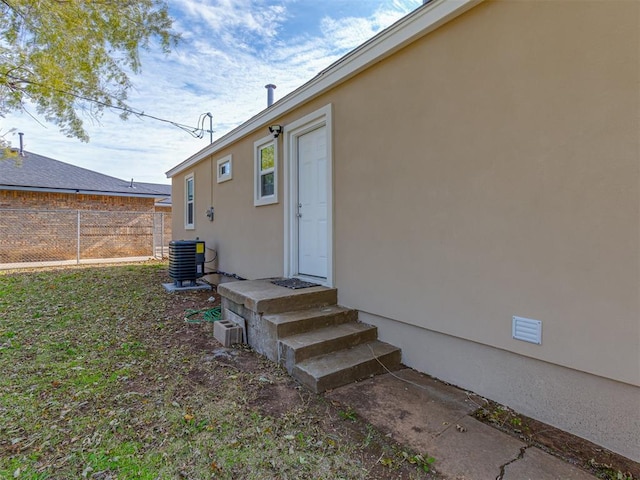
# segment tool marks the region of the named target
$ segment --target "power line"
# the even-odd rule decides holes
[[[212,115],[209,113],[200,115],[197,128],[149,114],[147,114],[142,111],[137,111],[129,107],[110,104],[100,100],[87,97],[77,93],[60,89],[44,84],[16,76],[9,73],[0,72],[0,74],[15,81],[42,87],[47,88],[51,91],[70,96],[78,99],[96,104],[107,108],[119,110],[129,114],[132,114],[138,117],[144,117],[170,124],[185,131],[196,138],[203,138],[205,130],[204,127],[204,117]],[[213,134],[211,127],[208,131],[211,134]]]

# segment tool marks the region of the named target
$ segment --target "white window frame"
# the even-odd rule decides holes
[[[185,218],[184,216],[185,228],[187,230],[191,230],[195,229],[195,181],[194,174],[192,173],[185,176],[185,190],[184,194],[185,200]],[[189,193],[189,183],[191,183],[192,197],[190,201],[188,197]],[[191,223],[189,223],[189,205],[191,205]]]
[[[260,206],[278,203],[278,140],[271,135],[254,142],[254,206]],[[261,171],[261,160],[260,153],[262,149],[272,145],[274,148],[274,167],[268,171]],[[274,191],[272,195],[262,195],[261,188],[261,180],[262,176],[273,172],[274,180]]]
[[[228,181],[232,179],[232,155],[230,154],[226,156],[217,160],[217,183],[222,183]],[[221,169],[224,164],[228,164],[228,173],[221,173]]]

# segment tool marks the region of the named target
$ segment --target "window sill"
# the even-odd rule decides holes
[[[277,198],[267,197],[268,198],[263,198],[258,200],[254,200],[254,206],[263,206],[268,205],[275,204],[279,203]]]

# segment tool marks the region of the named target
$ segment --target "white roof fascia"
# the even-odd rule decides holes
[[[418,8],[366,42],[347,54],[318,74],[312,79],[271,106],[259,113],[214,142],[166,172],[166,176],[170,178],[182,172],[207,157],[214,154],[260,127],[282,116],[302,104],[349,79],[375,63],[380,61],[407,45],[424,36],[478,4],[484,0],[434,0]]]

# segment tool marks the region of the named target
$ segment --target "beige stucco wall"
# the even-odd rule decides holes
[[[336,278],[341,302],[369,312],[640,386],[639,125],[639,2],[489,2],[481,5],[340,88],[334,95]],[[529,344],[511,339],[511,319],[514,314],[543,321],[543,345]]]
[[[268,125],[257,129],[249,135],[228,148],[219,151],[172,178],[172,199],[173,209],[172,226],[174,239],[205,239],[207,247],[217,251],[217,270],[253,279],[282,276],[284,272],[284,214],[283,209],[284,189],[284,156],[283,135],[278,138],[278,203],[254,207],[254,142],[260,141],[269,136]],[[185,229],[185,178],[193,173],[195,181],[195,229]],[[273,122],[285,125],[324,106],[328,98],[324,96],[311,102]],[[222,183],[216,183],[217,160],[232,154],[232,179]],[[216,211],[213,223],[206,216],[206,210],[213,205]],[[207,259],[216,253],[208,251]]]
[[[487,1],[277,122],[284,125],[330,102],[333,106],[334,276],[340,303],[402,326],[405,363],[467,388],[478,387],[483,394],[584,436],[599,427],[596,441],[639,460],[624,442],[637,433],[640,410],[640,2]],[[283,204],[253,207],[253,142],[266,134],[266,127],[174,178],[174,238],[204,238],[219,251],[219,268],[252,279],[283,274]],[[580,421],[580,407],[556,386],[565,381],[577,391],[592,393],[610,389],[593,399],[593,408],[612,408],[613,414],[630,416],[626,430],[614,423]],[[511,317],[515,315],[543,321],[542,346],[511,339]],[[192,171],[196,180],[196,231],[184,232],[182,205],[184,176]],[[215,184],[215,160],[233,153],[233,181]],[[441,363],[434,366],[425,350],[445,337],[453,349],[440,349]],[[487,382],[474,382],[469,372],[474,359],[502,368],[481,368]],[[555,376],[551,384],[512,382],[531,374]],[[211,203],[216,209],[216,220],[210,224],[203,213]],[[540,388],[547,389],[535,408],[528,403]],[[280,152],[280,193],[282,201],[282,148]],[[622,396],[607,404],[608,393]]]
[[[268,132],[266,127],[232,149],[220,152],[198,164],[183,174],[172,179],[172,189],[174,201],[173,222],[173,239],[193,239],[197,236],[206,241],[206,246],[218,252],[217,269],[224,272],[236,274],[246,278],[261,278],[282,275],[283,267],[283,249],[282,245],[283,227],[282,203],[269,205],[254,207],[253,184],[253,142],[264,137]],[[185,229],[184,197],[185,179],[190,174],[194,175],[195,193],[195,229],[190,230]],[[218,185],[216,176],[217,160],[224,157],[232,153],[232,166],[233,178]],[[210,206],[214,206],[214,222],[209,221],[205,212]],[[207,259],[215,254],[208,252]],[[280,168],[279,177],[282,173]]]

